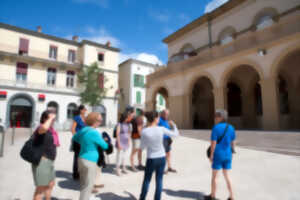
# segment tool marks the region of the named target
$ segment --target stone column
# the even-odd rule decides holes
[[[215,110],[218,109],[226,109],[225,102],[226,102],[225,99],[225,88],[221,87],[219,87],[214,89],[213,90],[214,98]]]
[[[278,100],[276,79],[274,78],[270,78],[268,79],[264,79],[259,82],[261,86],[262,94],[263,117],[263,129],[266,130],[279,130],[280,126],[279,125],[279,107]]]
[[[181,96],[169,96],[169,101],[170,119],[172,120],[177,124],[178,128],[184,128],[185,118],[185,112],[184,99],[184,95],[179,95]]]

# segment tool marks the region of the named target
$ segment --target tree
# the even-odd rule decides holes
[[[87,104],[91,106],[92,107],[97,106],[102,103],[102,101],[106,94],[107,90],[108,89],[104,87],[106,81],[107,81],[102,70],[99,68],[97,63],[96,62],[88,66],[89,65],[84,65],[78,75],[78,78],[80,83],[83,87],[83,91],[80,93],[81,101],[83,104]]]

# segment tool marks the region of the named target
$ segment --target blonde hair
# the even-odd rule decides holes
[[[101,115],[99,113],[95,112],[92,112],[87,115],[89,116],[87,116],[85,121],[88,126],[91,126],[97,122],[99,117],[99,115],[101,119]]]

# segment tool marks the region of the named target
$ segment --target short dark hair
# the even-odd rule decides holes
[[[43,112],[40,118],[40,122],[41,124],[45,123],[48,118],[49,118],[49,114],[52,113],[53,113],[53,111],[47,110]]]
[[[127,110],[123,113],[121,114],[119,122],[121,123],[125,122],[125,121],[128,117],[130,114],[134,113],[134,110],[128,109],[130,110]]]
[[[159,115],[158,112],[154,111],[149,111],[151,112],[147,112],[145,113],[145,117],[146,117],[148,122],[151,123],[155,120],[155,117],[156,119]]]

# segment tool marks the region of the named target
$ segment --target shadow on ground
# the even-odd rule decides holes
[[[96,196],[97,197],[99,197],[104,200],[137,200],[137,198],[132,194],[126,191],[124,192],[126,195],[125,197],[123,196],[118,195],[110,192],[104,193],[102,193]]]
[[[193,191],[181,190],[177,190],[177,191],[169,189],[164,189],[163,191],[169,196],[178,197],[186,199],[200,199],[200,200],[204,199],[204,194],[200,192]]]
[[[57,171],[56,172],[56,177],[63,178],[63,180],[58,182],[58,186],[64,189],[75,190],[79,191],[80,188],[79,181],[74,181],[72,177],[72,173],[70,172],[59,170]]]

